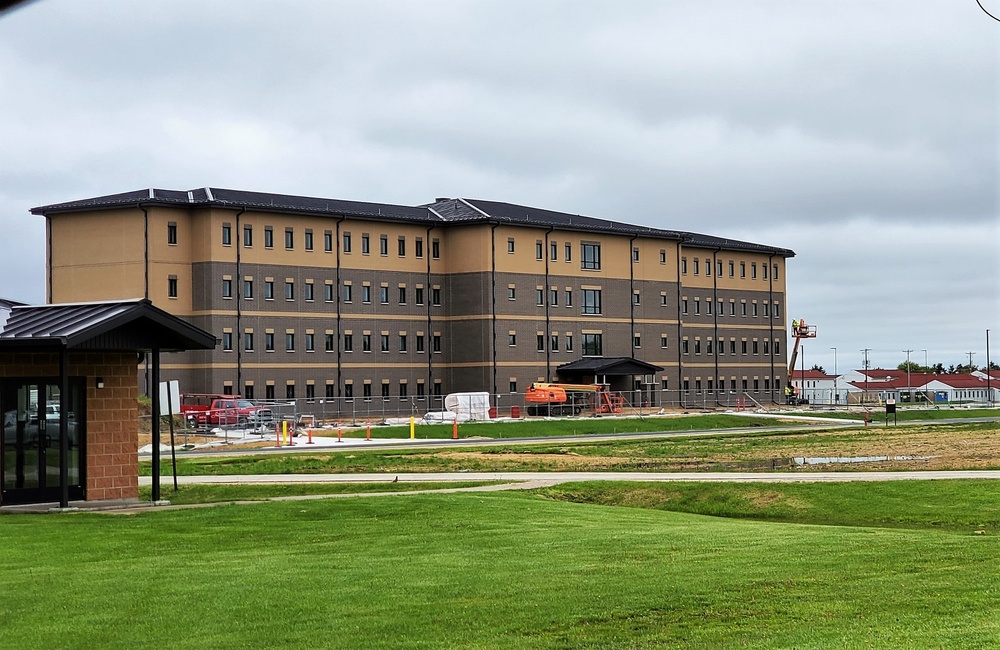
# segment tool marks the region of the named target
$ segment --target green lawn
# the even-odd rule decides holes
[[[131,517],[99,514],[3,517],[4,552],[0,561],[0,647],[39,648],[551,648],[746,647],[750,648],[991,647],[1000,642],[1000,537],[944,527],[824,526],[728,519],[649,509],[566,502],[544,494],[480,493],[319,500],[149,512]],[[980,505],[978,494],[990,485],[966,483],[952,487],[941,521],[970,522]],[[795,496],[813,503],[837,501],[840,484],[818,486],[817,494]],[[902,510],[922,510],[918,502],[901,500]]]
[[[924,406],[898,406],[895,415],[895,421],[902,422],[925,421],[947,419],[959,419],[1000,417],[1000,410],[994,409],[977,409],[957,408],[946,405],[928,407]],[[850,411],[819,411],[802,413],[814,417],[820,417],[842,419],[851,419],[863,421],[865,412],[858,406],[852,406]],[[884,405],[870,405],[873,420],[877,423],[885,421],[886,413]],[[894,421],[893,415],[889,413],[889,423]]]
[[[176,492],[172,486],[165,483],[161,486],[161,499],[167,500],[173,505],[179,505],[244,501],[261,501],[299,496],[353,494],[418,491],[473,487],[497,484],[494,482],[403,482],[393,483],[388,481],[377,483],[328,483],[282,484],[215,485],[209,484],[179,485]],[[139,498],[143,501],[151,501],[151,486],[144,486],[139,489]]]

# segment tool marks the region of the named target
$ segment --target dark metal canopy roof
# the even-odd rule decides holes
[[[477,199],[439,198],[427,205],[409,206],[204,187],[186,191],[151,188],[31,208],[31,214],[44,215],[139,206],[214,207],[296,214],[306,214],[334,217],[352,217],[379,220],[442,225],[483,222],[501,222],[532,227],[551,227],[581,231],[657,238],[678,241],[683,245],[710,249],[745,250],[791,258],[795,253],[789,249],[689,232],[662,229],[502,202]]]
[[[558,366],[556,370],[560,374],[594,374],[616,376],[624,376],[652,374],[664,370],[664,368],[636,359],[625,357],[586,357],[579,360]]]
[[[124,301],[56,304],[36,306],[13,306],[5,323],[0,326],[0,349],[34,347],[65,347],[69,349],[113,351],[143,351],[156,349],[166,352],[215,349],[216,343],[214,336],[154,306],[146,298]]]

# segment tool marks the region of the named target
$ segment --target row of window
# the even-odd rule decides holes
[[[690,266],[687,257],[681,257],[681,275],[687,275],[690,267],[693,275],[699,275],[702,268],[704,276],[712,277],[712,260],[708,258],[701,259],[697,258],[692,258]],[[768,280],[768,263],[761,262],[759,266],[757,262],[750,262],[750,279],[758,279],[758,268],[760,272],[760,279]],[[735,278],[737,266],[736,260],[726,260],[729,278]],[[738,265],[740,278],[747,278],[747,262],[739,260]],[[716,277],[723,277],[724,267],[724,261],[720,259],[716,261]],[[778,280],[779,267],[774,263],[771,267],[771,279]],[[661,251],[661,263],[665,263],[665,252]],[[633,255],[637,256],[637,249],[633,249]]]
[[[722,394],[726,392],[726,379],[720,378],[716,381],[710,378],[703,383],[702,378],[695,378],[693,385],[695,393]],[[729,379],[729,392],[735,393],[738,389],[742,392],[761,392],[761,379],[756,377],[752,379],[744,377],[739,380],[739,385],[737,378],[733,377]],[[782,381],[780,377],[776,376],[772,379],[768,377],[763,378],[763,391],[768,392],[780,392]],[[682,382],[682,391],[690,394],[692,387],[692,381],[686,378]],[[668,378],[663,378],[661,382],[661,390],[668,390]]]
[[[406,305],[412,295],[413,304],[425,305],[425,289],[423,285],[413,287],[412,294],[405,284],[398,285],[393,293],[387,283],[381,283],[378,287],[378,303],[388,304],[392,293],[399,305]],[[294,279],[287,279],[282,283],[284,299],[289,302],[296,299],[296,283]],[[248,277],[242,280],[242,294],[244,299],[253,299],[255,295],[255,279]],[[223,276],[221,296],[225,299],[233,299],[235,279]],[[266,277],[262,283],[264,300],[275,300],[275,280]],[[315,282],[307,279],[303,284],[303,299],[308,302],[316,300]],[[370,282],[362,282],[360,286],[360,302],[371,303],[373,298],[373,288]],[[355,299],[354,281],[344,281],[342,289],[343,302],[350,303]],[[323,301],[334,302],[334,290],[333,281],[326,281],[323,285]],[[430,299],[433,306],[441,306],[441,288],[433,285],[430,290]]]
[[[756,355],[761,354],[761,349],[763,355],[771,355],[780,356],[780,341],[776,340],[772,342],[767,339],[759,342],[756,338],[751,341],[742,338],[739,342],[739,354],[745,355],[749,354]],[[721,338],[716,342],[710,338],[704,341],[704,352],[709,355],[713,354],[726,355],[726,340]],[[685,337],[681,342],[681,354],[688,354],[702,354],[702,341],[699,337],[691,341]],[[729,338],[729,354],[737,355],[737,339]],[[661,347],[667,347],[666,336],[661,336]],[[635,339],[638,340],[638,334]]]
[[[254,248],[254,227],[250,224],[243,224],[243,248]],[[231,246],[233,242],[233,225],[225,221],[222,225],[221,241],[224,246]],[[263,226],[263,245],[265,249],[274,249],[274,226]],[[284,227],[284,246],[286,250],[295,250],[295,227]],[[305,251],[313,251],[315,247],[315,238],[313,229],[305,228],[303,232],[303,246]],[[176,246],[178,242],[177,222],[167,222],[167,244]],[[334,232],[326,229],[323,233],[323,251],[330,253],[334,251]],[[353,252],[353,241],[352,232],[346,230],[342,235],[342,245],[341,252],[349,254]],[[361,254],[368,256],[371,252],[371,233],[360,233]],[[400,234],[395,242],[398,257],[406,257],[408,245],[406,236]],[[416,236],[413,241],[413,251],[416,258],[424,258],[424,239]],[[379,254],[386,257],[389,253],[389,235],[379,234]],[[431,239],[431,258],[440,260],[440,239]]]
[[[739,317],[757,317],[761,315],[765,317],[781,318],[780,304],[776,302],[772,304],[766,301],[759,303],[753,300],[749,303],[742,299],[739,303]],[[682,315],[688,315],[693,305],[693,315],[702,315],[702,302],[704,302],[704,315],[713,315],[713,301],[709,298],[703,301],[698,297],[691,301],[686,298],[681,298],[681,311]],[[726,312],[724,299],[720,298],[716,300],[715,315],[724,316]],[[729,299],[728,316],[737,316],[737,304],[735,299]],[[665,304],[665,295],[661,295],[661,304]]]
[[[376,335],[366,331],[358,336],[361,351],[367,353],[373,352],[373,341],[377,341],[379,352],[391,352],[391,335],[387,332],[382,332]],[[413,350],[417,353],[425,353],[428,341],[432,353],[442,353],[442,337],[440,333],[433,333],[429,338],[420,331],[413,336]],[[327,352],[337,352],[336,335],[330,331],[322,335],[323,349]],[[410,348],[409,344],[410,336],[405,332],[400,332],[396,337],[396,351],[403,353],[409,352]],[[352,331],[344,332],[341,350],[346,353],[355,352],[355,336]],[[255,352],[255,333],[249,329],[243,333],[243,352]],[[317,335],[312,332],[306,332],[303,336],[304,352],[316,352]],[[284,335],[284,352],[295,352],[297,339],[296,332],[288,331]],[[272,332],[264,332],[263,339],[265,352],[276,352],[276,334]],[[222,337],[222,349],[226,352],[234,352],[234,332],[224,331]]]
[[[398,384],[396,395],[401,400],[411,399],[409,383],[402,379]],[[361,385],[361,392],[360,397],[365,401],[371,401],[373,396],[372,380],[365,380]],[[415,385],[415,390],[412,397],[419,401],[427,399],[425,382],[419,381]],[[343,383],[343,397],[348,401],[353,401],[355,394],[353,380]],[[296,383],[289,382],[285,386],[284,399],[294,399],[298,398]],[[276,390],[274,383],[267,383],[264,387],[264,394],[262,399],[269,400],[277,399]],[[318,398],[315,383],[306,383],[304,399],[311,400]],[[242,396],[247,399],[255,399],[255,385],[249,383],[243,386]],[[336,398],[336,386],[332,383],[325,383],[323,398]],[[385,401],[389,400],[391,385],[383,379],[380,390],[380,397]],[[435,379],[430,396],[440,398],[443,394],[443,388],[440,380]],[[224,387],[224,394],[232,394],[232,386],[228,385]]]

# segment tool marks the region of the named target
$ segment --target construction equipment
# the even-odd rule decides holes
[[[525,397],[528,415],[578,415],[585,410],[589,410],[596,414],[603,413],[621,413],[624,405],[624,400],[621,395],[611,393],[606,385],[594,384],[578,384],[536,383],[529,386]]]
[[[792,382],[795,365],[798,355],[800,341],[805,338],[815,338],[817,334],[816,326],[807,324],[804,319],[792,320],[791,334],[795,341],[790,358],[789,363],[785,388],[786,404],[791,405],[804,404],[809,402],[799,396],[799,389],[794,386]]]

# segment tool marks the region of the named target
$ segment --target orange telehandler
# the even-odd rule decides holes
[[[585,410],[589,410],[596,414],[605,413],[621,413],[624,405],[624,400],[620,395],[609,392],[607,386],[596,384],[535,383],[529,387],[525,397],[528,414],[533,415],[578,415]]]

